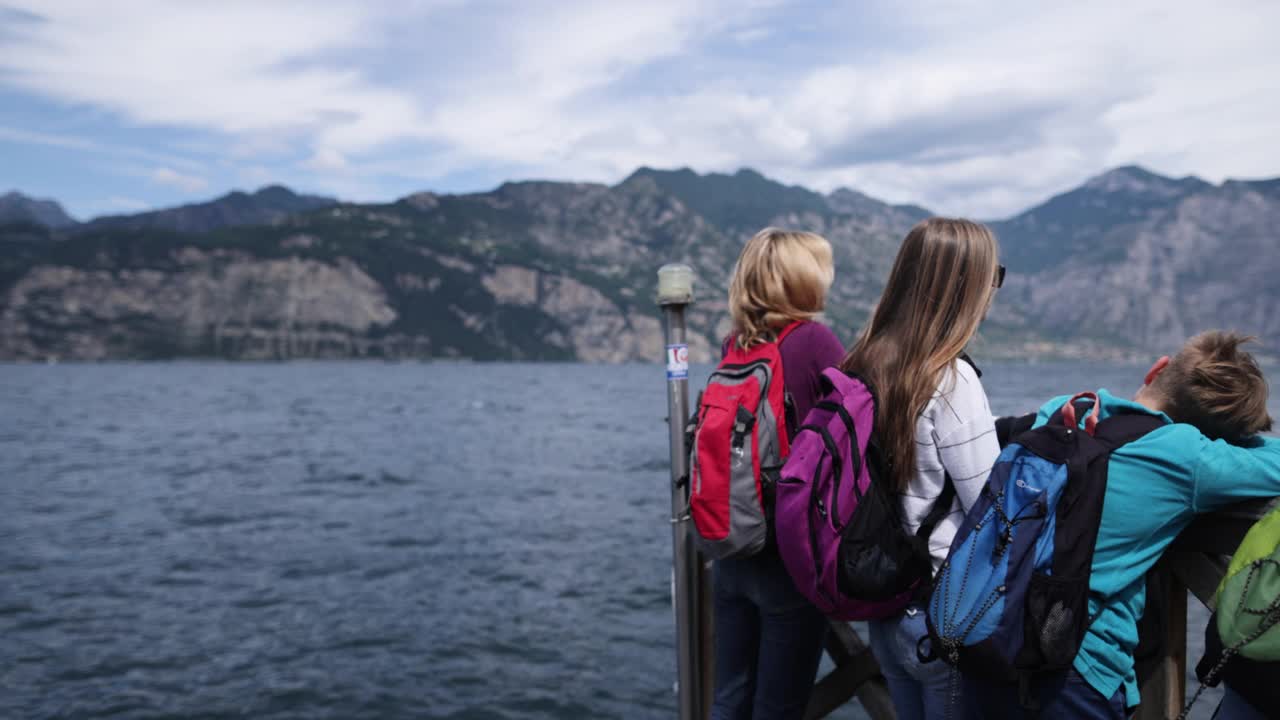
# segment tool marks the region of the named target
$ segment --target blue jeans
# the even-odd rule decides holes
[[[1212,720],[1266,720],[1266,716],[1228,686],[1224,686],[1224,696],[1214,715]]]
[[[1090,685],[1079,673],[1073,669],[1056,677],[1043,679],[1034,687],[1040,704],[1039,720],[1122,720],[1126,717],[1125,698],[1123,686],[1108,699]],[[1021,706],[1017,687],[1012,685],[993,684],[965,677],[963,683],[964,718],[968,720],[1024,720],[1027,711]]]
[[[952,677],[954,672],[951,667],[940,661],[923,664],[918,660],[917,645],[927,634],[924,608],[914,604],[893,618],[869,623],[870,645],[884,675],[899,720],[940,720],[948,717],[947,706],[953,690],[958,693],[959,677]]]
[[[814,684],[827,625],[825,617],[796,590],[775,549],[767,548],[761,554],[748,558],[717,561],[714,572],[715,638],[716,646],[715,693],[712,720],[801,720]]]

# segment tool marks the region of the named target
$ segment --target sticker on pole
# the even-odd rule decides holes
[[[688,348],[686,344],[674,344],[666,346],[666,376],[668,380],[687,379],[688,375]]]

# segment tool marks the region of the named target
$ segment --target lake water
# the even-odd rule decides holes
[[[669,595],[670,547],[664,376],[660,366],[309,363],[265,365],[182,363],[0,367],[0,718],[178,717],[335,718],[665,718],[673,715],[674,637]],[[996,412],[1027,411],[1055,393],[1100,386],[1131,393],[1143,367],[992,364],[984,376]],[[1197,645],[1204,614],[1193,601],[1192,635]],[[839,717],[861,717],[851,705]]]

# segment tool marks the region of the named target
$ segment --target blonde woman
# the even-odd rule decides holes
[[[965,349],[979,327],[1004,276],[994,235],[983,225],[966,220],[931,218],[916,225],[905,237],[875,312],[840,367],[870,380],[878,395],[875,439],[889,460],[889,471],[907,533],[915,533],[950,483],[954,491],[949,513],[934,528],[928,542],[933,572],[937,571],[966,512],[975,501],[999,453],[996,430],[978,370],[968,362]],[[923,597],[896,617],[870,624],[871,646],[881,666],[900,720],[946,717],[948,672],[942,663],[920,664],[916,645],[926,634]]]
[[[826,619],[796,590],[771,539],[760,553],[749,557],[717,561],[714,574],[716,658],[715,700],[712,715],[715,720],[802,718],[821,656]],[[800,322],[779,344],[786,392],[795,409],[794,418],[802,419],[819,399],[821,371],[838,363],[844,351],[831,329],[813,320],[823,309],[834,274],[831,246],[817,234],[766,228],[749,240],[741,253],[730,284],[729,301],[734,330],[723,348],[734,342],[745,349],[760,343],[775,342],[782,328]]]

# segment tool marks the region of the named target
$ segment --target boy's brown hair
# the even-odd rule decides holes
[[[1268,387],[1265,377],[1252,355],[1239,347],[1255,338],[1230,331],[1207,331],[1190,339],[1153,383],[1165,400],[1165,411],[1174,421],[1194,425],[1209,438],[1238,442],[1272,428],[1272,420],[1267,411]]]

